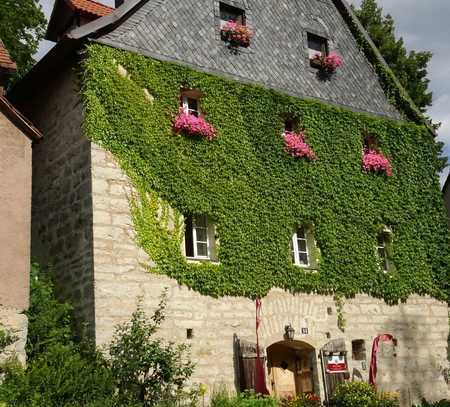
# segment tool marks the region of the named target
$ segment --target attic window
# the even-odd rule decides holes
[[[191,90],[185,90],[187,91],[182,91],[181,96],[181,101],[183,112],[191,114],[197,117],[201,116],[200,99],[202,95],[199,91]]]
[[[310,60],[312,60],[316,54],[326,55],[328,55],[328,40],[325,38],[311,33],[307,33],[308,49],[308,55]]]
[[[224,25],[230,21],[233,21],[239,24],[244,25],[246,24],[245,14],[244,10],[237,8],[221,2],[220,5],[220,28],[223,28]]]

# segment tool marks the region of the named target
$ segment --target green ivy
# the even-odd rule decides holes
[[[441,168],[440,149],[425,126],[377,118],[318,102],[291,97],[268,89],[194,71],[189,68],[98,45],[90,45],[83,66],[83,87],[86,135],[116,156],[121,166],[134,182],[137,192],[131,203],[139,243],[157,265],[149,271],[165,274],[201,293],[212,296],[264,296],[274,286],[294,292],[335,293],[349,297],[362,292],[393,302],[406,299],[411,293],[429,294],[441,299],[447,298],[450,241],[437,173]],[[220,239],[219,264],[189,264],[181,254],[183,231],[182,213],[205,214],[214,219]],[[197,89],[204,94],[201,103],[207,119],[218,131],[218,139],[211,141],[174,135],[170,127],[179,107],[182,88]],[[313,224],[315,236],[321,255],[319,272],[313,272],[292,265],[289,242],[295,224]],[[319,158],[316,162],[290,157],[284,150],[282,132],[286,115],[295,118],[307,129],[307,141]],[[368,133],[377,135],[379,148],[391,159],[394,175],[390,177],[362,172],[361,159],[364,135]],[[381,271],[375,248],[380,224],[392,228],[394,270],[386,274]],[[118,63],[127,69],[128,78],[118,74]],[[155,98],[152,103],[145,98],[144,88]]]

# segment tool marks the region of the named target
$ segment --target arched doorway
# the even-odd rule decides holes
[[[315,349],[310,345],[304,342],[298,341],[282,341],[271,345],[267,349],[267,357],[268,375],[269,381],[268,386],[271,393],[281,398],[294,398],[300,395],[318,393],[317,361]]]

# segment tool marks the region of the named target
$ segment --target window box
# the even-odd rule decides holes
[[[253,36],[253,31],[248,27],[237,22],[233,21],[228,21],[221,29],[221,36],[222,40],[228,43],[230,47],[242,47],[246,48],[250,46],[250,43]]]
[[[363,151],[362,167],[366,172],[383,173],[388,177],[392,176],[392,170],[391,165],[388,159],[377,149],[373,147],[371,148],[365,147]]]
[[[317,159],[315,154],[309,145],[305,141],[305,131],[297,132],[289,131],[285,130],[283,134],[285,149],[287,153],[294,157],[305,157],[312,161]]]
[[[310,61],[311,65],[312,66],[318,69],[323,73],[329,75],[335,73],[337,69],[341,67],[343,63],[342,59],[337,53],[333,52],[325,56],[323,53],[316,53]]]

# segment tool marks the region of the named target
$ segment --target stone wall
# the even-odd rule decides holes
[[[28,319],[21,311],[15,308],[0,306],[0,330],[14,338],[14,342],[3,350],[0,349],[0,365],[6,360],[12,357],[16,357],[24,365],[26,361],[26,355],[25,348],[27,339],[28,325]]]
[[[44,141],[33,148],[33,191],[32,214],[32,258],[43,266],[50,265],[56,276],[57,293],[60,298],[70,301],[74,305],[78,319],[93,324],[94,318],[93,280],[92,273],[92,216],[90,162],[90,143],[82,134],[82,107],[79,84],[75,70],[68,59],[67,64],[61,64],[44,85],[39,88],[39,99],[43,103],[36,103],[36,98],[22,95],[19,107],[41,130],[44,135]]]
[[[115,325],[128,319],[136,307],[137,299],[141,296],[146,311],[151,312],[157,305],[159,297],[164,288],[168,287],[168,301],[167,318],[160,333],[167,340],[189,343],[192,347],[192,357],[196,364],[193,380],[207,385],[210,389],[221,383],[235,388],[234,335],[249,341],[255,342],[255,303],[248,299],[228,297],[217,299],[201,295],[164,276],[151,274],[145,269],[152,261],[135,243],[128,201],[131,188],[127,178],[120,169],[113,157],[98,146],[92,145],[92,170],[96,327],[96,339],[98,346],[109,342]],[[383,344],[380,355],[379,386],[386,390],[401,391],[402,405],[407,406],[422,395],[430,399],[446,398],[448,392],[443,373],[447,366],[447,344],[448,328],[447,305],[429,297],[412,296],[407,303],[397,306],[389,306],[380,300],[364,295],[345,301],[343,312],[346,324],[344,333],[338,328],[336,306],[332,297],[315,295],[293,295],[274,288],[263,301],[261,342],[264,347],[283,340],[284,326],[290,322],[296,330],[295,340],[306,342],[318,350],[332,339],[344,338],[349,355],[351,372],[367,379],[368,371],[363,369],[362,363],[351,361],[351,340],[365,339],[367,368],[368,369],[372,341],[378,334],[391,333],[399,340],[395,352]],[[187,340],[186,329],[193,329],[193,339]],[[302,336],[300,328],[308,328],[308,334]]]

